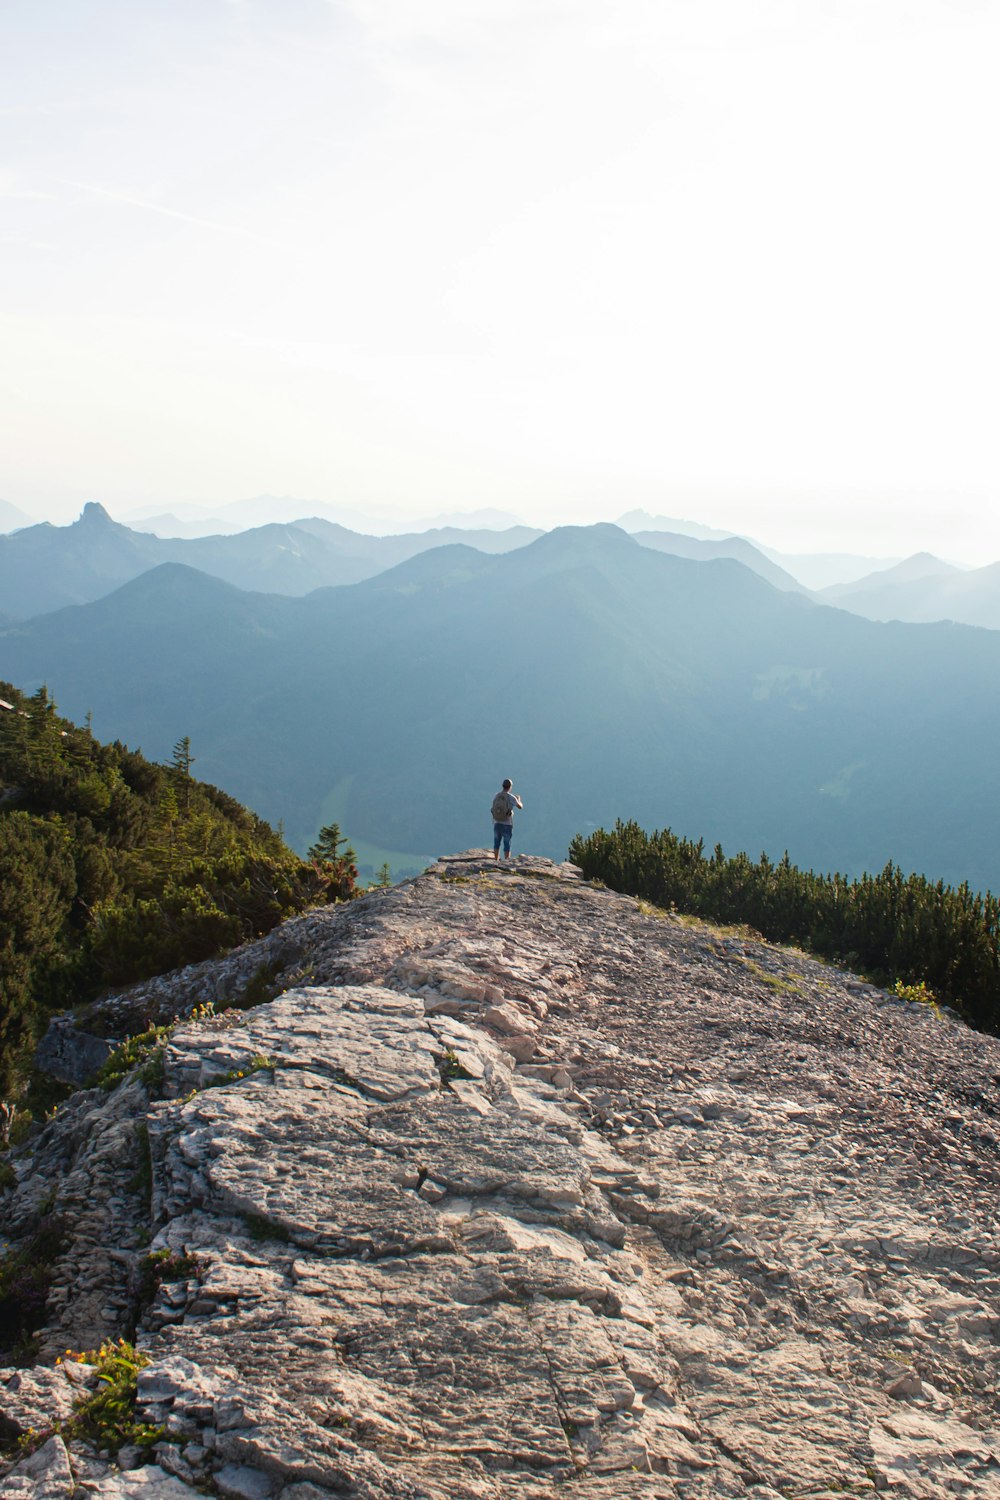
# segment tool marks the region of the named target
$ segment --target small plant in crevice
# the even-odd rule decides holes
[[[455,1079],[470,1079],[474,1076],[464,1067],[454,1049],[448,1048],[438,1063],[438,1070],[442,1083],[446,1084]]]
[[[154,1048],[140,1069],[140,1077],[147,1090],[152,1097],[158,1096],[163,1086],[165,1075],[165,1045],[161,1045]]]
[[[909,1003],[923,1005],[940,1019],[941,1011],[937,998],[924,981],[908,984],[897,978],[890,991],[894,996]]]
[[[243,1220],[251,1239],[257,1242],[273,1241],[290,1242],[290,1233],[288,1228],[261,1215],[251,1214],[243,1214]]]
[[[331,1068],[329,1074],[334,1083],[358,1092],[363,1092],[362,1086],[356,1078],[345,1070],[338,1067]]]
[[[115,1088],[136,1068],[141,1067],[143,1081],[151,1092],[155,1091],[163,1081],[163,1053],[172,1031],[172,1026],[151,1026],[147,1031],[130,1037],[114,1050],[88,1082],[89,1087],[98,1087],[109,1092]]]
[[[194,1255],[181,1253],[165,1248],[146,1255],[141,1263],[138,1288],[138,1299],[141,1312],[152,1303],[162,1283],[188,1279],[198,1276],[202,1265]]]
[[[98,1349],[74,1355],[77,1361],[94,1367],[97,1379],[97,1388],[78,1399],[73,1417],[60,1426],[64,1437],[84,1439],[98,1448],[115,1454],[126,1445],[149,1448],[163,1436],[163,1428],[137,1422],[135,1417],[138,1371],[149,1363],[150,1358],[124,1339],[105,1342]]]
[[[272,1071],[276,1065],[276,1060],[272,1057],[261,1054],[255,1054],[243,1068],[231,1070],[210,1080],[204,1085],[205,1089],[221,1087],[241,1080],[262,1071]]]

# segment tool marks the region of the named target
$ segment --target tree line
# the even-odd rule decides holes
[[[1000,1034],[1000,902],[989,893],[975,894],[966,883],[954,888],[904,871],[890,862],[880,874],[851,879],[840,874],[824,875],[795,867],[786,855],[775,864],[764,853],[754,862],[744,852],[728,859],[719,844],[708,857],[703,844],[679,837],[668,829],[647,834],[635,822],[617,822],[612,831],[601,829],[587,837],[575,836],[568,855],[586,877],[659,906],[725,923],[747,924],[768,940],[794,944],[866,974],[879,983],[923,984],[938,999],[957,1009],[974,1028]]]
[[[119,742],[101,744],[89,730],[60,717],[45,688],[28,697],[0,682],[0,810],[0,1098],[13,1097],[22,1088],[34,1042],[50,1011],[87,1002],[107,990],[206,958],[264,932],[308,905],[353,896],[357,872],[337,829],[325,829],[307,861],[298,857],[269,825],[220,789],[193,779],[190,741],[178,740],[170,765],[157,765]]]

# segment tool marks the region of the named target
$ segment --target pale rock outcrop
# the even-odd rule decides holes
[[[137,1077],[111,1094],[78,1094],[21,1154],[5,1221],[15,1235],[51,1190],[73,1225],[42,1340],[46,1357],[126,1329],[136,1298],[144,1228],[175,1269],[139,1314],[138,1341],[151,1362],[139,1375],[138,1413],[164,1435],[131,1469],[66,1446],[58,1436],[8,1470],[4,1495],[183,1498],[206,1490],[238,1500],[543,1500],[770,1500],[886,1490],[903,1500],[999,1496],[1000,1252],[996,1236],[1000,1044],[801,955],[670,916],[582,882],[572,867],[523,858],[503,867],[475,852],[443,861],[414,882],[287,924],[271,945],[289,956],[291,985],[271,1003],[177,1026],[154,1099]],[[0,1374],[7,1422],[21,1429],[65,1413],[69,1376],[60,1368]],[[241,953],[157,983],[162,1005],[183,1013],[261,964],[259,953]],[[133,1160],[148,1138],[148,1178]],[[109,1014],[141,1002],[119,996]]]

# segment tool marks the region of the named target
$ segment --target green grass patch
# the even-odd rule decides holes
[[[744,966],[753,976],[776,994],[802,996],[805,992],[798,977],[790,974],[780,975],[773,974],[752,960],[743,959]]]

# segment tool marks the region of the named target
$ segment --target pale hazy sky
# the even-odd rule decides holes
[[[981,0],[7,0],[0,7],[0,496],[34,515],[68,521],[89,498],[120,514],[137,505],[223,504],[263,492],[412,515],[496,505],[542,523],[610,518],[636,506],[749,533],[772,545],[903,553],[923,547],[975,563],[1000,558],[1000,192],[1000,2]]]

